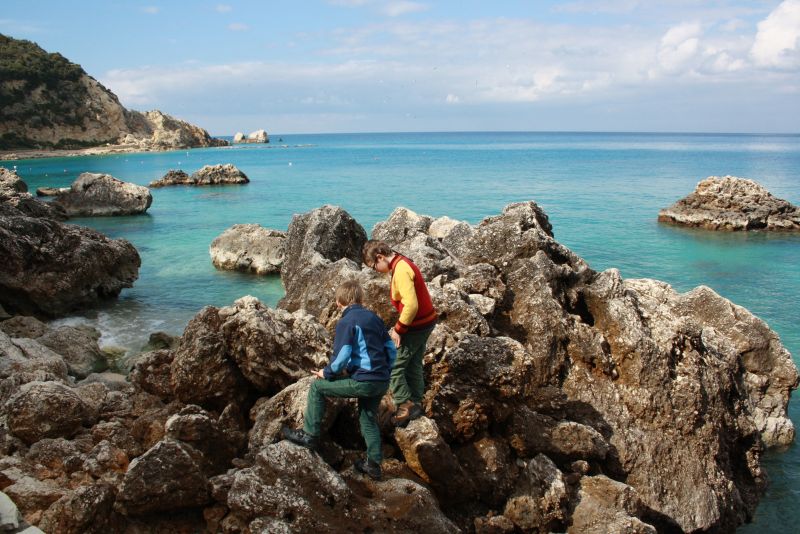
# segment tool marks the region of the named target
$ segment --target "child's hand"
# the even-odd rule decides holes
[[[323,370],[321,369],[314,371],[310,374],[313,376],[315,376],[319,378],[324,378]]]
[[[389,333],[392,340],[398,348],[401,344],[401,337],[396,331],[393,327]]]

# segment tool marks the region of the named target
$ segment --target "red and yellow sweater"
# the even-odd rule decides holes
[[[390,267],[392,273],[390,293],[391,302],[401,315],[394,328],[400,335],[409,331],[424,330],[432,326],[438,317],[434,308],[423,277],[418,268],[411,260],[397,253],[391,262]]]

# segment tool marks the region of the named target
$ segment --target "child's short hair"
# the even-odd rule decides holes
[[[340,284],[337,289],[335,294],[336,302],[344,307],[354,303],[361,304],[363,300],[363,290],[358,280],[354,279],[350,279]]]
[[[368,240],[363,246],[362,250],[363,262],[368,266],[373,266],[377,259],[377,255],[380,254],[384,256],[391,256],[394,251],[391,248],[386,242],[379,240]]]

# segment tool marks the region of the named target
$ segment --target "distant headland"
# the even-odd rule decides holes
[[[58,53],[49,53],[30,41],[13,39],[0,33],[0,142],[0,160],[8,160],[75,155],[94,155],[107,153],[157,151],[228,145],[227,141],[211,137],[206,130],[156,110],[145,112],[129,110],[122,106],[117,96],[89,75],[78,65],[71,62]]]

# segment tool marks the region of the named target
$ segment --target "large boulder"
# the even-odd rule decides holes
[[[65,326],[51,330],[39,337],[37,341],[62,356],[67,364],[69,370],[69,374],[78,378],[84,378],[93,373],[99,373],[107,370],[109,366],[106,357],[99,347],[98,342],[100,335],[99,331],[89,328],[81,328]]]
[[[698,183],[693,192],[670,207],[659,211],[658,221],[687,226],[700,227],[712,230],[785,230],[796,231],[800,230],[800,207],[793,205],[785,200],[777,198],[755,181],[731,176],[711,176]]]
[[[90,173],[86,172],[80,175],[71,186],[69,192],[59,195],[53,200],[54,204],[62,207],[70,217],[91,216],[105,216],[143,214],[149,208],[152,202],[152,196],[146,187],[121,181],[108,174]]]
[[[647,509],[632,487],[602,475],[581,478],[577,504],[572,516],[572,523],[567,532],[571,534],[654,534],[658,531],[653,526],[640,519],[646,516]]]
[[[8,400],[1,410],[6,415],[9,430],[28,444],[34,443],[42,438],[71,437],[80,430],[90,411],[74,389],[56,382],[31,382],[21,386],[17,392]]]
[[[185,171],[179,169],[177,170],[170,169],[161,179],[150,182],[149,187],[156,188],[171,185],[194,185],[193,181]]]
[[[123,288],[132,286],[137,277],[141,261],[138,252],[129,242],[121,239],[110,239],[98,232],[87,228],[63,224],[53,220],[18,216],[0,216],[0,255],[5,263],[0,275],[0,302],[7,310],[22,313],[58,316],[95,304],[100,300],[116,297]]]
[[[60,220],[67,219],[64,209],[51,203],[40,202],[30,194],[26,183],[13,171],[0,167],[0,215],[10,216],[15,215],[33,217],[42,217]]]
[[[281,278],[286,289],[286,296],[280,301],[279,306],[290,311],[303,309],[319,318],[322,314],[331,314],[331,308],[335,308],[332,292],[324,293],[320,291],[320,280],[340,280],[339,276],[330,276],[330,271],[348,271],[344,276],[354,276],[361,270],[362,248],[367,239],[365,230],[343,208],[326,205],[310,212],[293,217],[287,232],[284,263],[281,272]]]
[[[228,229],[212,241],[209,252],[214,266],[221,269],[249,272],[262,275],[266,274],[279,273],[284,259],[284,245],[286,236],[285,232],[264,228],[257,224],[238,224]]]

